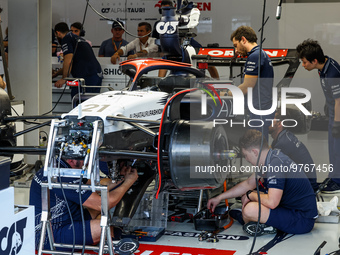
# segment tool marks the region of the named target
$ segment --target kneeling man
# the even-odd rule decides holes
[[[263,141],[263,146],[261,151],[261,132],[254,130],[248,130],[240,140],[240,148],[246,160],[254,166],[258,166],[258,176],[254,173],[246,180],[238,184],[229,190],[208,201],[207,207],[214,210],[221,200],[242,196],[242,212],[237,213],[233,210],[230,211],[230,216],[238,220],[243,226],[244,231],[251,235],[255,235],[259,209],[258,196],[255,190],[257,181],[259,183],[261,191],[260,195],[261,207],[261,214],[259,227],[257,231],[257,236],[267,233],[275,233],[277,229],[287,233],[296,234],[301,234],[309,232],[313,229],[315,220],[318,215],[315,196],[311,185],[304,172],[300,172],[295,163],[287,156],[279,150],[275,150],[270,149],[266,140]]]

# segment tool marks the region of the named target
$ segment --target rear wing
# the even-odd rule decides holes
[[[234,48],[200,48],[197,55],[192,56],[192,59],[196,61],[198,68],[203,69],[208,67],[206,66],[225,66],[230,67],[230,78],[234,77],[233,76],[233,67],[239,66],[243,67],[246,61],[246,57],[234,56]],[[284,76],[281,80],[276,86],[279,88],[284,87],[289,87],[292,80],[300,64],[299,58],[296,53],[296,49],[264,49],[270,58],[272,62],[273,66],[277,66],[281,65],[288,64],[287,70]]]

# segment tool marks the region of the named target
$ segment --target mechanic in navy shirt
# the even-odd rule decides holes
[[[311,184],[314,191],[316,191],[319,187],[316,181],[316,171],[315,167],[314,162],[308,150],[304,144],[291,132],[284,127],[281,121],[282,117],[278,108],[275,114],[275,119],[273,120],[273,124],[269,126],[269,133],[274,140],[271,145],[272,149],[279,149],[285,154],[293,160],[298,166],[300,168],[305,171],[305,173]]]
[[[252,88],[252,101],[253,107],[257,110],[267,110],[271,108],[272,104],[272,92],[274,72],[271,61],[266,53],[262,49],[261,54],[261,64],[258,63],[259,59],[260,49],[257,43],[257,37],[255,32],[250,26],[242,26],[238,28],[231,34],[230,39],[232,41],[235,48],[235,54],[247,58],[244,69],[244,78],[243,83],[238,86],[246,96],[248,93],[248,88]],[[268,115],[258,115],[249,111],[250,119],[257,120],[259,121],[251,121],[252,129],[260,130],[268,141],[268,128],[271,123],[270,121],[264,121],[267,119],[273,119],[275,111]],[[258,75],[259,65],[261,70],[259,78]],[[229,91],[228,96],[233,94]],[[247,97],[244,102],[248,102]],[[248,109],[250,109],[250,105],[248,105]]]
[[[83,78],[85,81],[85,85],[90,86],[98,86],[93,88],[86,88],[86,92],[91,93],[100,93],[100,88],[102,81],[103,77],[101,67],[95,56],[95,55],[90,45],[82,38],[70,32],[67,23],[62,22],[55,25],[56,36],[61,42],[62,49],[64,57],[62,72],[63,78],[55,82],[55,86],[59,88],[67,82],[63,79],[69,76],[69,70],[74,78]],[[71,87],[71,99],[78,93],[78,87]]]
[[[240,140],[240,148],[246,160],[253,166],[259,166],[259,180],[254,173],[246,180],[238,184],[227,191],[208,201],[207,207],[213,210],[222,200],[242,196],[242,214],[245,225],[242,227],[249,235],[255,235],[256,229],[256,222],[258,219],[258,197],[255,190],[257,180],[264,191],[260,193],[261,201],[261,216],[259,229],[257,235],[275,232],[275,228],[287,233],[297,234],[301,234],[309,232],[313,229],[315,219],[318,215],[315,196],[312,188],[304,172],[298,171],[294,162],[279,150],[271,150],[266,140],[263,141],[262,152],[260,149],[261,145],[262,135],[258,130],[248,130]]]
[[[83,235],[79,234],[83,231],[78,190],[64,189],[66,200],[65,200],[61,189],[55,188],[50,190],[50,201],[51,223],[55,243],[73,244],[73,229],[66,203],[68,204],[73,219],[75,231],[75,244],[79,245],[83,244]],[[89,190],[81,190],[82,205],[84,206],[84,213],[86,233],[86,245],[91,245],[99,243],[101,231],[100,220],[96,218],[101,214],[101,199],[100,195]],[[123,182],[112,183],[112,181],[101,182],[102,185],[107,185],[109,190],[108,197],[109,202],[108,207],[113,208],[121,199],[126,192],[138,178],[137,170],[130,167],[123,166],[121,172],[125,177]],[[39,244],[42,224],[41,221],[42,206],[41,195],[41,182],[47,182],[47,177],[43,177],[43,167],[35,175],[32,181],[30,189],[30,199],[29,204],[35,206],[35,214],[36,248]],[[60,162],[60,168],[74,168],[81,169],[83,161],[71,159],[64,160],[63,158]],[[67,183],[79,184],[79,178],[70,178],[62,177],[62,182]],[[45,249],[49,249],[48,242],[48,238],[45,238]]]
[[[98,54],[99,57],[110,57],[116,53],[122,46],[127,46],[128,42],[122,38],[122,37],[124,33],[123,26],[124,28],[124,24],[123,22],[113,21],[112,26],[111,33],[113,34],[112,38],[110,38],[102,42]],[[134,54],[134,51],[129,51],[125,56],[131,55]]]
[[[340,65],[333,59],[327,56],[325,56],[321,47],[317,41],[311,39],[307,39],[297,46],[297,52],[304,68],[309,71],[317,69],[320,77],[321,86],[325,95],[328,108],[329,121],[328,128],[328,136],[329,158],[330,165],[329,166],[333,168],[329,173],[328,177],[331,179],[326,188],[321,191],[327,193],[340,193]]]

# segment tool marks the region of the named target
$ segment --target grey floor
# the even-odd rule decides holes
[[[213,254],[219,251],[229,254],[241,255],[248,254],[252,245],[253,237],[243,241],[239,240],[223,239],[226,235],[246,236],[242,229],[240,224],[236,222],[228,229],[218,234],[221,236],[219,243],[199,242],[197,238],[191,237],[184,237],[182,232],[195,232],[199,233],[201,231],[195,231],[193,223],[182,223],[168,222],[167,227],[167,231],[171,231],[172,235],[163,235],[157,242],[142,242],[141,250],[135,254],[146,255],[157,255],[151,252],[149,245],[147,251],[142,249],[144,244],[164,246],[164,253],[158,253],[164,255],[177,254],[190,255],[182,251],[180,247],[187,247],[202,248],[202,250],[196,254]],[[320,223],[316,223],[314,228],[310,233],[301,235],[296,235],[276,245],[266,253],[260,254],[271,254],[275,255],[288,254],[314,254],[317,248],[323,241],[327,242],[323,249],[321,250],[321,254],[327,254],[338,249],[340,233],[340,224]],[[301,141],[307,146],[314,160],[314,164],[328,164],[327,132],[321,131],[312,131],[305,135],[298,136]],[[24,205],[28,204],[29,196],[29,188],[15,188],[15,204],[19,204]],[[259,249],[273,239],[275,235],[266,235],[257,238],[253,252],[260,250]],[[319,182],[323,181],[327,177],[327,173],[317,173],[317,177]],[[175,246],[179,250],[170,252],[165,246]],[[335,195],[324,195],[324,200],[328,201]]]

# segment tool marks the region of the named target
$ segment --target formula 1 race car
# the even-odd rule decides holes
[[[55,158],[61,153],[63,157],[85,159],[84,169],[64,169],[61,174],[71,177],[78,176],[82,170],[86,178],[98,181],[99,160],[111,163],[110,171],[113,179],[119,176],[115,164],[117,160],[124,159],[137,167],[140,173],[139,180],[133,192],[127,193],[115,210],[115,215],[124,226],[133,215],[144,192],[150,182],[156,178],[159,192],[171,186],[181,190],[218,188],[228,176],[226,172],[213,173],[205,172],[195,173],[195,167],[214,166],[227,166],[236,153],[232,150],[246,129],[246,125],[239,125],[235,128],[229,125],[216,125],[215,120],[224,120],[224,124],[233,121],[239,123],[247,120],[247,114],[235,114],[236,102],[230,96],[217,96],[215,87],[233,86],[231,81],[213,80],[205,78],[204,72],[193,67],[189,64],[159,59],[138,59],[121,62],[122,72],[129,76],[130,80],[126,89],[121,91],[110,91],[92,97],[81,103],[71,111],[52,121],[47,148],[29,147],[15,147],[13,136],[7,135],[2,137],[2,144],[6,141],[6,147],[0,147],[0,154],[21,153],[42,154],[46,153],[45,170],[44,174],[50,178],[59,174],[61,170],[56,168]],[[295,119],[299,124],[294,128],[300,133],[308,132],[311,122],[293,105],[288,112],[287,119]],[[2,109],[2,121],[9,131],[14,117],[8,117],[9,100],[3,93],[0,100]],[[165,77],[158,77],[159,70],[169,70],[170,74]],[[207,103],[205,113],[202,115],[203,102]],[[291,93],[291,97],[300,97]],[[310,110],[310,103],[305,106]],[[207,94],[213,97],[202,97]]]
[[[162,50],[168,53],[168,59],[180,60],[176,61],[160,59],[140,59],[124,61],[120,64],[122,72],[130,78],[126,88],[121,91],[110,91],[91,97],[87,95],[78,95],[78,104],[73,110],[52,120],[47,148],[33,146],[29,147],[17,147],[15,141],[16,135],[11,122],[25,119],[44,119],[53,117],[44,116],[10,117],[10,105],[8,96],[4,93],[0,93],[1,122],[2,126],[0,155],[10,155],[15,153],[46,154],[44,166],[44,174],[51,184],[54,177],[61,176],[73,177],[83,175],[95,185],[99,184],[99,161],[109,162],[110,175],[113,180],[119,177],[117,161],[124,160],[138,168],[139,178],[133,189],[127,193],[116,207],[114,217],[116,225],[126,225],[133,215],[148,185],[156,178],[157,194],[171,186],[181,190],[219,188],[227,176],[227,172],[217,172],[201,171],[197,173],[196,168],[205,169],[210,166],[229,166],[229,160],[237,156],[233,149],[247,128],[246,124],[234,126],[229,123],[247,123],[248,119],[243,102],[228,96],[221,96],[227,88],[236,93],[237,88],[228,80],[213,80],[206,77],[203,69],[197,69],[196,66],[205,68],[209,65],[228,65],[232,71],[232,66],[244,65],[244,60],[224,53],[222,58],[217,58],[216,53],[224,50],[215,48],[212,53],[199,52],[196,56],[192,48],[188,54],[189,46],[180,44],[178,27],[189,29],[197,25],[197,8],[188,7],[188,19],[183,19],[186,13],[184,8],[178,18],[173,7],[163,7],[162,24],[159,28]],[[311,106],[308,96],[295,93],[289,90],[290,83],[299,65],[299,61],[292,50],[281,50],[279,55],[272,58],[273,65],[288,64],[287,72],[275,89],[274,94],[283,95],[285,104],[289,98],[295,99],[296,105],[286,105],[287,118],[295,121],[292,129],[297,133],[309,132],[311,119],[301,112],[302,106],[310,110]],[[59,169],[55,160],[59,156],[70,158],[84,159],[83,169]],[[160,70],[170,72],[164,77],[159,77]],[[70,82],[78,86],[82,85],[80,80]],[[38,124],[35,128],[50,124],[49,121],[42,124]],[[226,52],[233,53],[233,49],[224,49]],[[273,99],[273,104],[277,105],[277,101]]]

